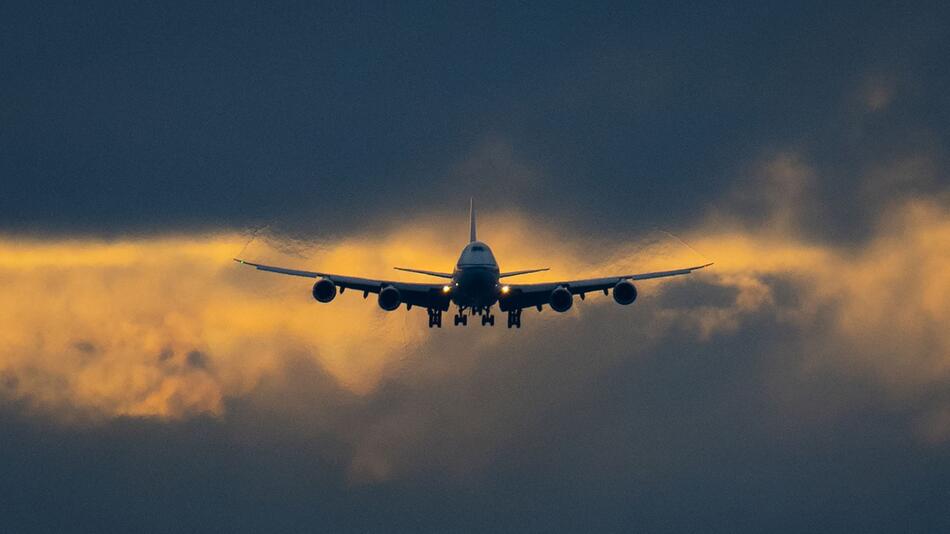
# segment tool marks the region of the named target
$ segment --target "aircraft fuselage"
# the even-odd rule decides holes
[[[450,288],[452,301],[458,306],[476,309],[489,307],[496,303],[501,289],[499,282],[500,270],[491,250],[485,243],[478,241],[473,241],[464,248],[453,272],[452,284]]]

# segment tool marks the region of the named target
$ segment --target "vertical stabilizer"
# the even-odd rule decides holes
[[[476,217],[473,198],[470,198],[470,242],[473,242],[477,240],[476,235]]]

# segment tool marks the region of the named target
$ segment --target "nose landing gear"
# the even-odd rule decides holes
[[[463,326],[467,326],[467,316],[463,314],[462,309],[453,317],[454,325],[457,326],[461,325]]]
[[[489,325],[494,326],[495,320],[495,318],[493,314],[487,313],[486,314],[482,314],[482,316],[481,321],[483,326]]]

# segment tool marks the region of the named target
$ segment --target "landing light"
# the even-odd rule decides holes
[[[506,294],[508,294],[510,290],[510,287],[507,285],[501,287],[501,293]]]
[[[449,293],[451,290],[451,286],[445,285],[442,289],[443,293]]]

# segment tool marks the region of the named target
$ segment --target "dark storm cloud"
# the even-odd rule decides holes
[[[222,418],[200,417],[177,422],[121,418],[96,426],[63,427],[22,415],[21,406],[7,404],[2,414],[4,521],[18,530],[144,530],[218,529],[242,532],[269,530],[602,530],[625,531],[633,526],[650,531],[938,531],[949,527],[943,510],[950,457],[945,446],[935,447],[914,440],[906,417],[880,401],[876,385],[834,370],[817,380],[799,368],[802,334],[765,312],[740,332],[708,346],[688,332],[655,337],[660,309],[649,298],[630,320],[618,320],[615,308],[595,307],[569,329],[532,317],[541,335],[514,338],[488,357],[475,349],[459,349],[455,339],[436,339],[409,357],[414,362],[398,377],[367,397],[353,396],[310,360],[290,358],[280,373],[262,381],[251,395],[230,400]],[[467,371],[434,378],[420,369],[431,364],[432,353]],[[778,378],[797,400],[778,399],[769,382]],[[396,470],[376,481],[377,460]],[[797,410],[798,403],[822,407],[825,411]],[[628,346],[630,338],[643,340],[641,346]]]
[[[710,306],[727,308],[735,305],[739,292],[738,288],[691,280],[684,284],[674,286],[663,293],[663,307],[674,308],[690,308],[695,306],[697,302],[702,302],[706,306]]]
[[[882,7],[855,11],[846,6],[765,5],[707,8],[666,5],[593,7],[439,5],[423,9],[355,5],[331,7],[314,4],[165,6],[117,2],[62,6],[35,3],[9,4],[2,10],[2,101],[0,226],[44,233],[149,233],[282,222],[296,230],[326,235],[398,216],[409,206],[457,206],[473,193],[486,205],[512,206],[589,227],[626,231],[656,224],[673,228],[696,216],[763,148],[794,145],[825,168],[819,201],[843,206],[826,219],[844,239],[859,231],[866,207],[851,194],[863,164],[880,159],[896,163],[915,154],[938,159],[947,134],[947,73],[941,67],[947,36],[937,9]]]

